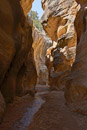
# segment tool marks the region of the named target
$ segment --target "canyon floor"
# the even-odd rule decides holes
[[[62,91],[50,91],[49,87],[37,85],[36,90],[37,88],[37,94],[36,92],[35,98],[33,98],[28,95],[25,96],[21,98],[16,97],[14,103],[9,105],[8,106],[2,123],[0,126],[0,130],[87,130],[87,116],[76,112],[73,112],[67,105],[64,96],[64,92]]]

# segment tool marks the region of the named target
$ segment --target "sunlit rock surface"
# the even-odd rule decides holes
[[[41,32],[39,31],[35,28],[33,28],[33,42],[34,56],[36,68],[37,69],[38,81],[39,84],[47,84],[48,82],[48,70],[45,64],[45,60],[46,54],[47,49],[52,45],[52,43],[51,39],[48,38],[44,32]]]
[[[24,11],[24,14],[27,15],[27,14],[30,10],[32,8],[32,4],[34,0],[20,0],[21,5]]]
[[[51,1],[53,0],[42,0],[42,6],[44,10],[44,13],[41,19],[41,22],[45,31],[46,31],[49,37],[51,37],[52,40],[56,42],[56,44],[52,47],[50,52],[50,56],[53,61],[52,62],[49,58],[49,66],[51,63],[51,67],[49,71],[50,75],[49,73],[50,78],[49,79],[49,83],[52,89],[60,89],[64,87],[67,80],[67,76],[68,76],[71,70],[71,68],[75,60],[76,50],[76,33],[74,27],[74,22],[77,12],[79,9],[79,7],[75,0],[58,0]],[[49,53],[49,50],[48,51]],[[47,61],[48,63],[48,60]]]

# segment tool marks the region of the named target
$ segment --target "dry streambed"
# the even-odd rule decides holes
[[[87,117],[76,113],[77,112],[70,111],[70,109],[66,106],[66,102],[64,96],[64,92],[60,91],[49,91],[49,87],[43,86],[39,86],[38,84],[37,88],[36,86],[37,92],[34,99],[28,96],[30,95],[25,96],[22,98],[16,99],[16,101],[8,107],[7,111],[6,112],[5,117],[2,124],[0,126],[0,130],[87,130]]]

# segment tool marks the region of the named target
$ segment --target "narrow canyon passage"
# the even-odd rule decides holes
[[[28,96],[28,95],[24,97],[21,99],[16,99],[15,103],[10,105],[7,109],[3,122],[0,126],[0,130],[86,130],[87,128],[87,117],[84,115],[79,114],[70,110],[66,103],[64,96],[64,92],[62,91],[50,91],[49,87],[44,85],[37,85],[36,88],[37,92],[34,98],[33,99]]]
[[[62,91],[51,91],[46,94],[43,94],[42,97],[45,101],[45,102],[39,110],[35,115],[29,127],[28,126],[28,130],[86,130],[87,128],[87,117],[76,113],[72,111],[67,107],[66,102],[64,96],[64,92]]]
[[[87,130],[87,57],[86,59],[87,53],[87,0],[0,0],[0,130]]]

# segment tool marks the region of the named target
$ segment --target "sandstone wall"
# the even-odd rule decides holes
[[[20,0],[21,5],[23,9],[25,15],[27,15],[27,14],[30,10],[32,8],[32,4],[34,0]]]
[[[45,33],[39,31],[35,28],[33,28],[33,42],[34,56],[36,68],[37,69],[38,81],[39,84],[44,84],[48,83],[48,70],[45,64],[45,60],[46,54],[47,49],[52,45],[52,43],[51,39],[48,38]]]
[[[48,68],[50,68],[49,73],[49,83],[52,89],[56,89],[60,88],[60,89],[64,87],[67,80],[67,76],[68,76],[71,70],[71,68],[75,60],[76,50],[76,34],[74,26],[74,22],[77,12],[79,9],[79,7],[75,0],[53,0],[55,1],[49,0],[42,0],[42,6],[44,10],[44,13],[41,19],[41,22],[45,31],[46,31],[49,37],[51,37],[52,40],[55,41],[53,46],[50,51],[48,49],[48,53],[50,58],[51,59],[47,58],[47,64]],[[50,63],[48,63],[49,60]]]
[[[20,0],[22,1],[16,0],[1,0],[0,3],[0,92],[0,119],[1,121],[4,110],[5,107],[3,107],[3,111],[1,106],[5,106],[5,100],[7,104],[8,103],[13,101],[15,95],[21,95],[28,92],[29,93],[34,94],[34,85],[36,84],[36,80],[37,76],[34,61],[33,52],[31,48],[32,48],[33,39],[32,36],[32,25],[29,23],[28,22],[26,17],[25,16],[31,8],[33,0]],[[25,77],[27,77],[27,81],[25,81]],[[31,71],[31,68],[33,73],[29,72]],[[29,65],[29,61],[30,59],[30,63]],[[26,84],[29,83],[29,85]],[[30,78],[30,83],[29,81]]]
[[[75,26],[77,34],[77,40],[78,46],[77,44],[76,58],[75,62],[72,68],[72,69],[69,79],[67,83],[67,86],[65,96],[68,102],[71,102],[80,101],[86,98],[87,98],[87,72],[86,74],[87,68],[87,57],[86,59],[87,53],[87,0],[76,0],[81,6],[81,8],[77,15],[76,19],[75,20]]]

